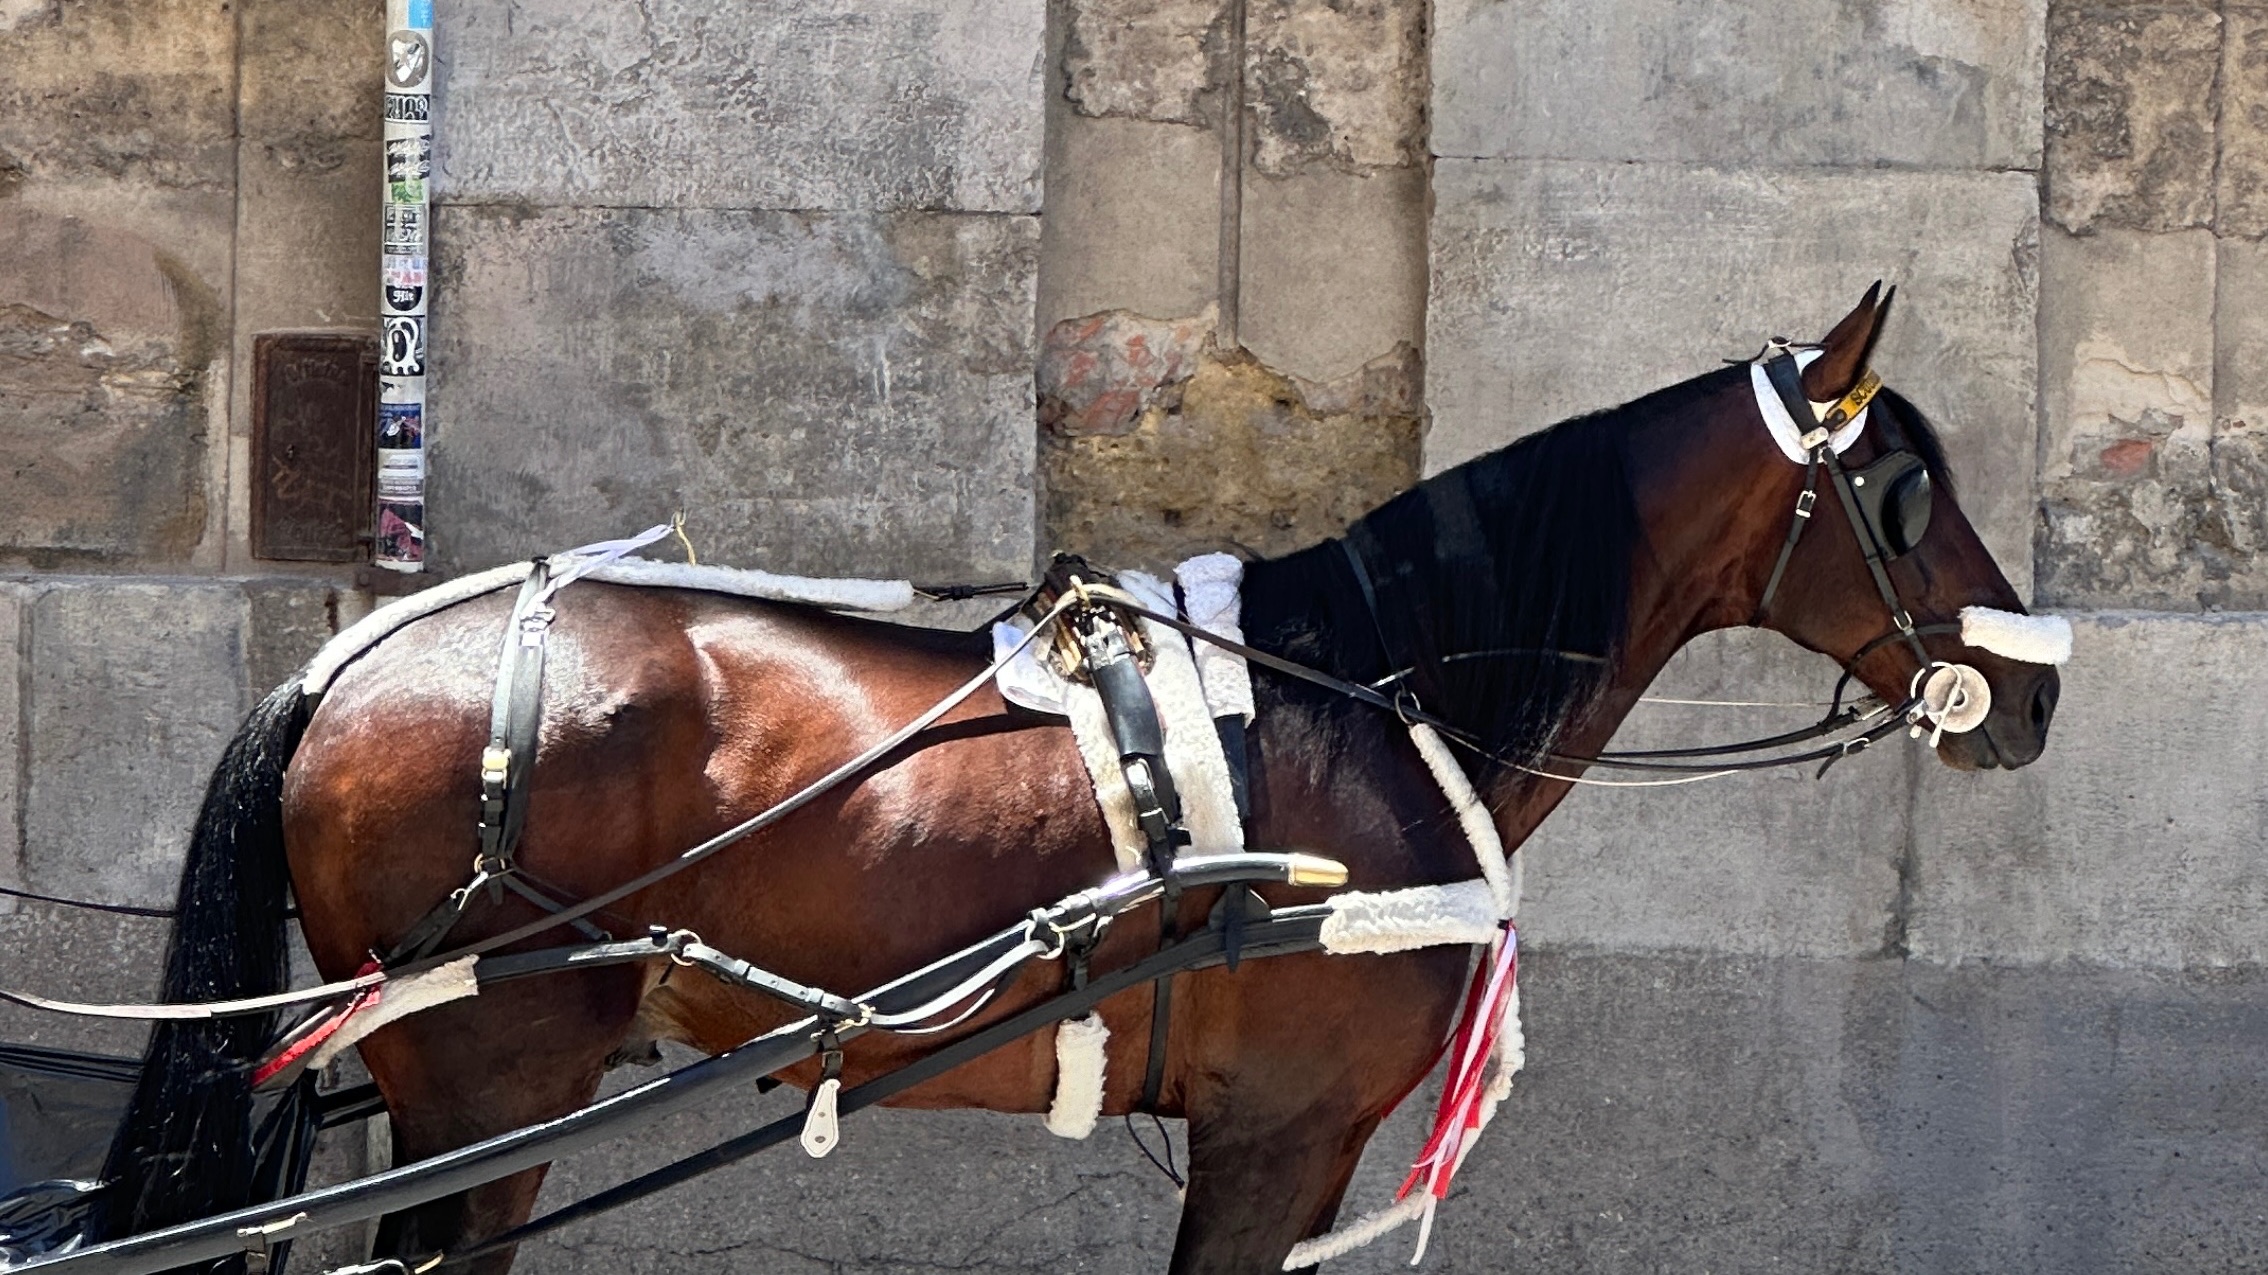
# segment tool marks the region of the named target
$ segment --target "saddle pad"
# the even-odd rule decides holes
[[[690,589],[859,612],[886,612],[904,609],[915,601],[913,586],[906,580],[832,579],[778,575],[764,571],[678,563],[638,558],[621,558],[593,568],[582,578],[623,585]],[[518,585],[527,578],[528,564],[521,561],[453,580],[382,606],[331,639],[315,656],[302,676],[302,694],[319,697],[345,666],[392,633],[414,621],[479,596]]]
[[[1145,678],[1160,718],[1166,749],[1165,762],[1180,797],[1192,853],[1231,852],[1246,848],[1234,801],[1229,770],[1207,693],[1188,639],[1173,629],[1140,618],[1141,634],[1155,656]],[[1067,717],[1092,782],[1122,871],[1142,865],[1145,846],[1100,695],[1091,686],[1063,678],[1045,658],[1042,643],[1034,643],[999,673],[995,681],[1005,698],[1024,707]],[[1126,571],[1117,582],[1152,611],[1176,613],[1172,590],[1153,576]],[[1019,617],[994,627],[995,651],[1004,651],[1022,639],[1030,622]]]

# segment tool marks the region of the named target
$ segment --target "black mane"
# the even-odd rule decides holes
[[[1884,440],[1894,447],[1901,441],[1922,459],[1933,483],[1949,500],[1955,498],[1954,477],[1941,439],[1934,426],[1912,401],[1885,387],[1878,394],[1875,401],[1888,409],[1890,429],[1884,432]],[[1870,425],[1879,429],[1882,422],[1870,420]]]
[[[1358,681],[1373,682],[1398,674],[1421,706],[1471,731],[1502,757],[1532,764],[1580,720],[1617,667],[1626,634],[1632,561],[1643,535],[1629,481],[1629,439],[1639,427],[1680,417],[1744,368],[1703,376],[1607,411],[1566,421],[1427,480],[1359,520],[1342,537],[1248,570],[1244,621],[1257,645]]]

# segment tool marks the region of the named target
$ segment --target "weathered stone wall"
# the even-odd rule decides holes
[[[781,569],[1009,578],[1054,546],[1140,562],[1218,546],[1273,553],[1323,538],[1413,477],[1752,350],[1766,335],[1816,336],[1877,276],[1902,288],[1879,365],[1947,434],[1968,511],[2022,592],[2079,623],[2050,753],[2021,774],[1954,775],[1911,750],[1881,749],[1834,772],[1577,796],[1528,848],[1528,1074],[1441,1217],[1432,1269],[2249,1270],[2268,1241],[2264,839],[2268,841],[2268,493],[2259,446],[2268,327],[2250,301],[2268,281],[2268,10],[2247,4],[1985,0],[1289,3],[1284,0],[810,0],[764,5],[442,4],[432,461],[435,564],[449,571],[644,526],[683,506],[705,556]],[[380,5],[374,0],[0,4],[0,883],[162,904],[204,776],[241,711],[369,600],[346,571],[278,570],[246,554],[250,340],[270,327],[372,328]],[[1161,1270],[1177,1203],[1117,1129],[1065,1144],[1028,1122],[972,1115],[862,1115],[827,1162],[780,1153],[530,1248],[530,1271]],[[0,902],[0,981],[125,999],[149,992],[159,927]],[[1724,637],[1681,656],[1664,693],[1805,699],[1833,670],[1777,641]],[[555,1202],[782,1108],[779,1095],[559,1167]],[[1628,736],[1687,742],[1781,720],[1652,705]],[[0,1038],[132,1050],[136,1033],[0,1010]],[[1381,1202],[1418,1136],[1409,1111],[1380,1135],[1348,1207]],[[1400,1268],[1394,1239],[1332,1269]],[[328,1150],[328,1173],[368,1163],[350,1141]]]
[[[1070,0],[1060,12],[1049,107],[1048,204],[1040,281],[1041,538],[1046,546],[1153,565],[1210,548],[1278,553],[1322,540],[1417,477],[1424,322],[1426,7],[1411,0],[1374,0],[1346,5],[1200,0],[1155,4]]]
[[[439,5],[431,432],[433,560],[447,572],[621,534],[686,511],[697,546],[712,559],[785,570],[962,579],[1020,578],[1031,559],[1033,302],[1041,170],[1040,0],[817,2],[738,9],[699,4],[636,12],[590,0],[512,6]]]
[[[2257,299],[2268,272],[2261,239],[2268,231],[2268,9],[2237,3],[2122,5],[2059,3],[2049,11],[2042,245],[2042,521],[2038,532],[2041,596],[2056,605],[2214,611],[2268,608],[2268,383]]]

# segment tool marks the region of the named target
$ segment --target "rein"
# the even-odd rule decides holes
[[[1596,758],[1548,751],[1542,758],[1562,764],[1642,771],[1730,773],[1821,761],[1829,765],[1906,726],[1905,716],[1923,705],[1918,694],[1894,709],[1885,706],[1859,716],[1856,707],[1833,712],[1818,725],[1781,736],[1707,748],[1600,754]],[[1545,778],[1576,782],[1582,777],[1542,771],[1485,746],[1472,732],[1415,706],[1407,697],[1388,696],[1376,688],[1344,679],[1214,634],[1195,624],[1136,605],[1120,604],[1130,612],[1212,644],[1266,668],[1396,715],[1406,723],[1427,725],[1460,746],[1487,759]],[[1646,760],[1657,757],[1698,756],[1759,750],[1818,737],[1877,716],[1886,719],[1849,740],[1785,757],[1701,764]]]

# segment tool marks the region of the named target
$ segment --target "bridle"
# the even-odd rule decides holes
[[[1933,746],[1944,732],[1975,728],[1989,704],[1989,686],[1975,669],[1932,658],[1921,640],[1924,636],[1959,633],[1959,623],[1916,624],[1886,566],[1914,548],[1926,531],[1934,496],[1927,464],[1912,448],[1900,446],[1855,472],[1843,465],[1834,442],[1838,432],[1859,419],[1883,387],[1879,375],[1868,369],[1845,395],[1830,404],[1814,403],[1803,391],[1798,350],[1818,349],[1775,339],[1755,361],[1801,433],[1806,475],[1782,545],[1750,621],[1762,624],[1817,504],[1819,475],[1825,471],[1859,545],[1870,577],[1890,618],[1890,626],[1846,660],[1825,715],[1809,727],[1736,743],[1669,749],[1606,751],[1589,757],[1547,749],[1537,760],[1562,766],[1711,775],[1819,762],[1819,773],[1897,730],[1929,731]],[[1578,780],[1490,752],[1469,732],[1421,710],[1406,681],[1415,671],[1394,657],[1361,536],[1340,541],[1393,672],[1366,686],[1326,677],[1246,648],[1238,653],[1274,669],[1393,710],[1406,721],[1421,722],[1494,759],[1547,778]],[[1886,645],[1903,642],[1918,662],[1904,703],[1866,711],[1842,701],[1862,662]],[[1443,662],[1517,654],[1596,662],[1599,654],[1557,651],[1450,654]],[[1747,756],[1822,739],[1866,722],[1860,734],[1801,752],[1760,758]]]
[[[1823,408],[1809,400],[1801,384],[1801,371],[1791,346],[1776,341],[1761,358],[1765,377],[1793,418],[1817,423],[1799,439],[1806,456],[1805,482],[1779,554],[1749,623],[1761,626],[1816,504],[1818,474],[1825,469],[1860,547],[1871,579],[1890,616],[1893,628],[1865,645],[1846,665],[1846,670],[1887,641],[1903,640],[1925,668],[1933,663],[1919,639],[1919,632],[1888,574],[1887,562],[1913,549],[1926,529],[1933,497],[1927,468],[1919,455],[1907,448],[1894,449],[1854,475],[1843,465],[1831,439],[1837,430],[1864,412],[1881,389],[1880,376],[1869,368],[1845,396]]]

